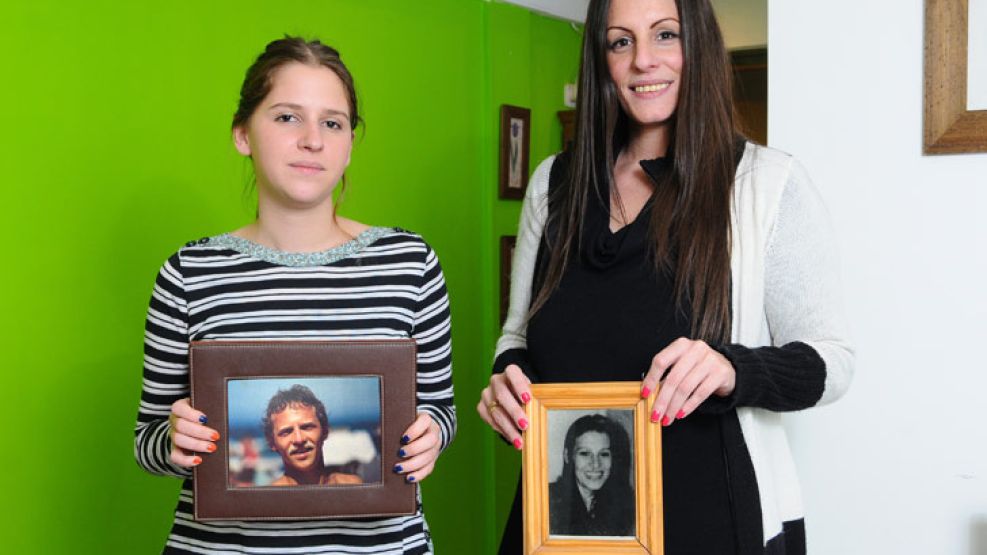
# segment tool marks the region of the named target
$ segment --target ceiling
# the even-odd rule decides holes
[[[767,0],[711,0],[717,16],[728,49],[737,49],[766,46],[767,42]],[[495,0],[524,7],[540,13],[574,22],[582,23],[590,0]]]
[[[505,2],[525,7],[537,12],[575,22],[583,23],[589,0],[501,0]]]

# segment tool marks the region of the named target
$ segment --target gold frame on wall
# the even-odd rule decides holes
[[[925,96],[923,153],[936,154],[987,152],[987,110],[967,110],[968,15],[969,9],[967,0],[925,0]]]
[[[607,552],[620,554],[663,555],[663,519],[661,453],[661,426],[650,422],[648,409],[654,401],[657,391],[644,400],[640,395],[641,382],[603,382],[599,383],[532,384],[532,398],[525,408],[530,425],[525,434],[526,445],[523,454],[524,554],[529,555],[559,555]],[[636,537],[608,539],[597,538],[549,537],[548,459],[548,411],[559,409],[614,409],[633,410],[634,433],[631,443],[633,447],[636,518]]]

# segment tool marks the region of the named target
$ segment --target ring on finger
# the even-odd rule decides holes
[[[493,413],[494,409],[498,408],[500,406],[498,402],[495,400],[488,403],[487,404],[488,412]]]

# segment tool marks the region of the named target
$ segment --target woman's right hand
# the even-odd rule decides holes
[[[169,419],[169,434],[171,438],[172,448],[170,454],[170,461],[178,466],[191,467],[199,465],[203,459],[194,453],[213,453],[216,449],[215,441],[219,439],[219,435],[217,431],[204,425],[207,420],[203,413],[192,408],[187,397],[172,403]]]
[[[496,431],[500,434],[518,450],[522,449],[523,445],[521,434],[529,425],[522,406],[531,400],[530,381],[517,365],[510,364],[502,373],[496,373],[491,376],[489,385],[483,389],[477,410],[481,418]]]

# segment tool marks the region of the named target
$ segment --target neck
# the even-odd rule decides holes
[[[633,125],[630,130],[628,143],[623,150],[630,159],[636,161],[666,156],[670,140],[671,128],[668,122],[654,125],[644,126]]]
[[[588,489],[577,483],[577,488],[584,503],[587,511],[591,510],[594,493],[593,491]]]
[[[300,485],[307,485],[320,484],[324,471],[324,464],[320,456],[318,460],[311,470],[305,471],[300,471],[296,469],[292,469],[286,468],[285,475],[291,479],[296,483]]]
[[[274,202],[266,201],[262,196],[258,203],[258,217],[256,221],[240,230],[236,234],[264,246],[287,252],[317,252],[340,245],[354,238],[340,224],[335,216],[331,199],[314,207],[302,209],[290,208]]]

